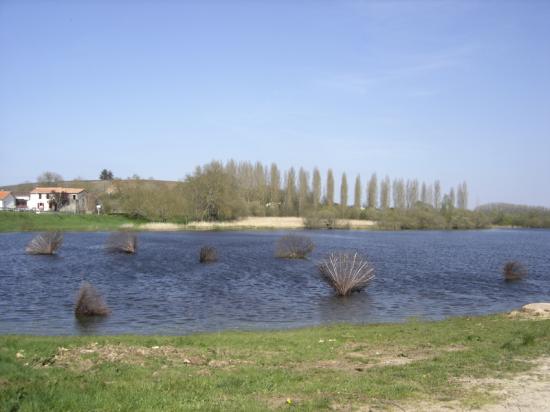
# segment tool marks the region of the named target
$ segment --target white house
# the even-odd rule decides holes
[[[0,210],[7,209],[14,209],[15,207],[15,197],[8,191],[0,191]]]
[[[76,213],[86,211],[87,193],[84,189],[78,188],[52,187],[37,187],[30,192],[30,197],[27,203],[29,209],[41,211],[56,211],[73,212]]]

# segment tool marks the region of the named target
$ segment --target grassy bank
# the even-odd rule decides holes
[[[142,336],[95,337],[52,337],[0,336],[0,405],[3,410],[254,410],[279,409],[318,410],[364,406],[385,407],[422,401],[458,399],[462,405],[471,406],[493,401],[486,389],[472,384],[476,379],[501,376],[525,371],[534,366],[529,360],[550,354],[550,320],[514,320],[499,316],[457,318],[439,322],[408,322],[404,324],[372,325],[367,326],[343,325],[274,332],[232,332],[174,337]]]
[[[29,231],[46,231],[50,230],[71,231],[104,231],[117,230],[123,225],[128,225],[137,222],[124,216],[114,215],[87,215],[81,214],[77,215],[57,213],[43,213],[39,214],[23,212],[0,212],[0,232]]]

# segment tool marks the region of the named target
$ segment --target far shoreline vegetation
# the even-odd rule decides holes
[[[468,210],[468,185],[463,182],[444,193],[439,180],[429,183],[413,179],[392,179],[387,176],[380,180],[374,173],[363,187],[360,176],[356,176],[351,205],[348,190],[348,181],[345,172],[341,177],[339,202],[335,202],[335,179],[332,170],[328,169],[324,185],[319,171],[316,167],[311,174],[302,168],[281,171],[275,163],[268,167],[260,163],[230,161],[225,163],[214,161],[195,170],[182,181],[163,181],[141,178],[135,175],[127,179],[114,178],[112,171],[104,169],[97,181],[74,180],[65,182],[58,173],[44,172],[35,184],[28,183],[4,188],[16,192],[30,190],[35,186],[69,186],[83,188],[88,192],[88,214],[0,212],[0,231],[33,231],[54,230],[77,231],[106,231],[124,228],[132,230],[164,230],[171,222],[170,230],[328,229],[411,230],[448,230],[481,229],[499,227],[550,228],[550,208],[505,204],[489,204]],[[94,214],[96,203],[102,206],[100,215]],[[294,218],[293,223],[288,225],[289,218]]]

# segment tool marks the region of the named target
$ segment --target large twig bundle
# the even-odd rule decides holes
[[[527,270],[520,262],[514,261],[510,261],[504,264],[503,271],[505,281],[515,281],[523,279],[527,274]]]
[[[204,263],[215,262],[219,259],[218,258],[217,252],[215,248],[211,246],[204,246],[200,249],[199,258],[200,263]]]
[[[135,234],[127,232],[117,232],[112,234],[107,240],[106,246],[108,251],[115,252],[119,252],[131,254],[135,253],[137,249],[137,237]]]
[[[370,281],[374,278],[374,269],[368,261],[360,256],[356,253],[336,252],[332,252],[319,266],[320,271],[324,278],[334,289],[337,295],[342,296],[346,296],[355,291],[359,291],[366,287]]]
[[[297,259],[304,259],[314,250],[315,246],[311,239],[309,237],[291,234],[281,237],[277,242],[275,255],[280,258]]]
[[[83,282],[77,296],[75,308],[75,316],[105,316],[110,314],[110,310],[97,290],[88,282]]]
[[[30,254],[36,254],[51,255],[55,253],[58,248],[62,245],[63,239],[63,234],[60,232],[45,232],[40,234],[33,238],[26,248],[26,252]]]

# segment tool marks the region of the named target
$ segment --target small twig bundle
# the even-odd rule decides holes
[[[40,234],[33,238],[26,248],[26,252],[30,254],[34,254],[51,255],[55,253],[58,248],[62,245],[63,241],[63,234],[60,232],[45,232]]]
[[[106,316],[110,314],[110,310],[97,290],[88,282],[83,282],[79,290],[76,301],[75,310],[75,316]]]
[[[503,269],[503,273],[505,281],[515,281],[520,280],[527,276],[527,270],[520,262],[516,261],[509,261],[505,263]]]
[[[370,281],[374,278],[374,269],[368,261],[360,256],[356,253],[337,252],[333,252],[319,265],[319,269],[324,278],[334,289],[337,295],[342,296],[347,296],[356,291],[359,291],[366,287]]]
[[[304,259],[314,250],[315,246],[311,239],[309,237],[291,234],[281,237],[277,242],[275,255],[280,258],[295,259]]]
[[[106,245],[108,251],[115,252],[119,252],[131,254],[135,253],[137,249],[137,237],[135,234],[127,232],[117,232],[112,234],[108,239]]]
[[[200,263],[206,263],[215,262],[218,260],[218,256],[217,251],[214,247],[210,246],[204,246],[200,249],[199,258]]]

